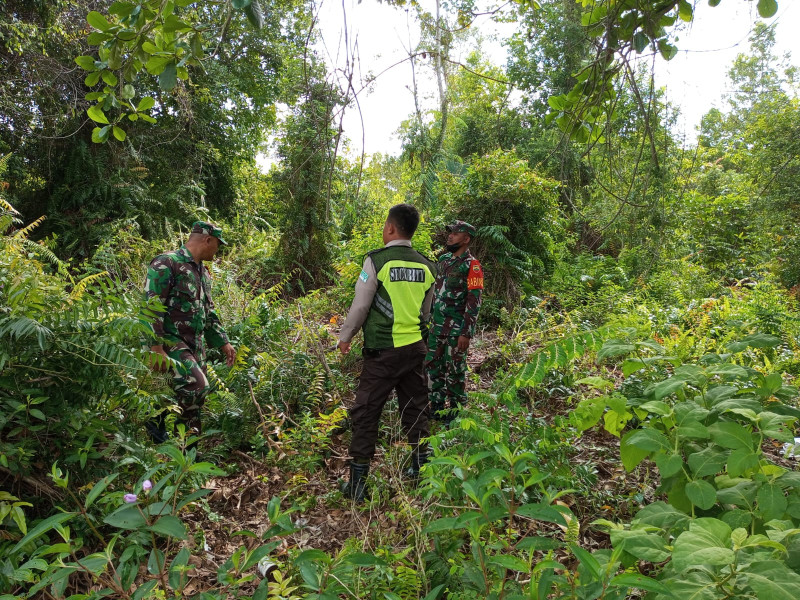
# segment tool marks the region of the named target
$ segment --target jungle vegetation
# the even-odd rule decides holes
[[[693,20],[695,6],[685,0],[544,0],[487,7],[468,0],[449,3],[389,2],[420,34],[407,59],[416,76],[431,76],[439,93],[429,104],[410,82],[417,109],[399,120],[400,154],[364,156],[351,151],[341,115],[359,108],[353,71],[335,74],[317,48],[319,5],[298,0],[7,0],[0,13],[0,599],[435,599],[798,598],[800,594],[800,479],[793,454],[799,421],[800,329],[800,107],[797,66],[775,50],[775,0],[758,0],[749,44],[729,67],[726,107],[706,112],[694,141],[676,135],[676,112],[639,57],[673,57],[680,47],[675,25]],[[365,253],[378,246],[386,209],[397,202],[414,202],[424,216],[413,245],[431,257],[441,251],[443,225],[460,218],[479,226],[473,250],[484,266],[488,285],[470,358],[469,403],[451,429],[433,429],[433,457],[416,487],[402,480],[407,457],[395,408],[387,407],[367,502],[355,506],[338,492],[349,440],[346,408],[358,383],[359,352],[341,356],[333,351]],[[211,266],[216,306],[239,354],[232,368],[212,352],[209,372],[214,388],[205,407],[206,431],[195,448],[184,432],[156,447],[143,431],[146,421],[169,405],[170,387],[142,343],[150,313],[141,292],[149,259],[180,244],[195,219],[214,219],[231,244]],[[470,24],[486,10],[515,24],[506,64],[491,64]],[[276,158],[268,168],[258,159],[270,143]]]

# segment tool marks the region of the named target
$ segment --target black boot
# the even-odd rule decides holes
[[[170,439],[166,429],[166,413],[162,411],[155,417],[145,423],[145,428],[149,436],[154,443],[159,444],[165,443]]]
[[[405,473],[405,477],[413,482],[417,482],[419,480],[421,467],[427,463],[429,458],[430,452],[429,448],[418,448],[411,453],[411,464]]]
[[[340,482],[340,489],[344,496],[358,502],[363,502],[366,492],[366,481],[370,467],[369,463],[358,463],[351,461],[349,466],[350,468],[350,478],[348,482]]]

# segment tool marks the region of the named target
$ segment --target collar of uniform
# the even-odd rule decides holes
[[[412,247],[411,240],[401,239],[397,239],[388,242],[384,247],[403,246],[408,247]]]
[[[195,261],[191,253],[188,249],[184,243],[176,253],[183,258],[187,262],[193,262],[198,265],[200,264]]]
[[[450,252],[449,252],[442,256],[440,260],[466,261],[473,258],[468,248],[462,255],[458,256]]]

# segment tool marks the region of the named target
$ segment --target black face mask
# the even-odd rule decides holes
[[[455,252],[461,248],[461,244],[448,244],[444,247],[450,252]]]

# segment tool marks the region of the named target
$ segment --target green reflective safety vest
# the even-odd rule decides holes
[[[370,349],[396,348],[406,346],[422,340],[423,332],[427,327],[422,318],[422,306],[426,295],[435,282],[435,268],[432,262],[411,247],[401,246],[392,246],[369,252],[377,275],[378,286],[369,312],[363,326],[364,334],[364,347]]]

